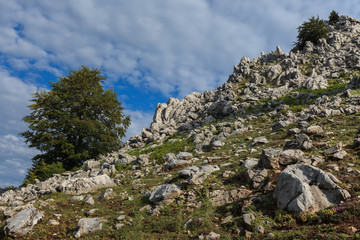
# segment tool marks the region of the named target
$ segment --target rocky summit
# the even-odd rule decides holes
[[[243,57],[225,83],[214,91],[196,92],[189,94],[182,100],[171,98],[165,103],[158,104],[151,125],[143,129],[141,134],[131,137],[121,150],[85,162],[77,171],[54,175],[49,179],[13,189],[0,190],[0,239],[11,239],[219,239],[359,239],[360,219],[360,61],[360,21],[348,16],[341,16],[339,21],[332,26],[327,23],[328,35],[316,44],[307,41],[302,51],[294,50],[286,54],[277,46],[275,51],[251,59]]]

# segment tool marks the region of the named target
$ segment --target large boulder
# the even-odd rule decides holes
[[[101,230],[102,230],[102,223],[100,218],[81,218],[78,222],[76,227],[78,231],[74,232],[74,237],[77,238],[78,238],[86,234]]]
[[[35,208],[29,208],[21,211],[12,217],[6,220],[6,225],[4,229],[4,230],[7,235],[14,236],[20,236],[30,232],[40,219],[44,217],[44,213],[41,211],[39,211]]]
[[[274,193],[274,197],[276,200],[279,208],[288,210],[296,215],[306,212],[315,212],[326,208],[334,204],[338,204],[350,196],[349,192],[338,186],[340,182],[335,176],[320,169],[306,164],[298,164],[294,165],[290,165],[280,173],[277,185]]]
[[[177,186],[173,184],[164,184],[159,186],[152,191],[150,196],[149,199],[152,203],[157,204],[157,205],[162,203],[166,204],[170,204],[172,202],[178,197],[179,197],[182,192],[180,188]]]
[[[107,187],[111,187],[116,186],[114,182],[108,175],[104,174],[103,175],[99,175],[94,177],[88,178],[82,178],[72,179],[66,180],[59,184],[58,189],[61,193],[62,192],[69,194],[82,194],[90,192],[95,190],[99,188]]]

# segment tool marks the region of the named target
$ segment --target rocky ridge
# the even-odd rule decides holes
[[[0,193],[0,212],[2,216],[3,236],[34,239],[44,236],[90,238],[93,234],[110,239],[125,230],[141,233],[145,239],[147,233],[140,226],[151,221],[155,222],[176,209],[180,214],[174,222],[180,222],[180,227],[161,228],[149,235],[162,238],[166,235],[184,238],[215,239],[226,236],[232,238],[243,235],[255,239],[266,237],[280,239],[275,227],[285,226],[284,222],[297,218],[298,222],[307,215],[325,223],[324,214],[333,206],[356,200],[355,195],[360,189],[355,183],[360,173],[357,164],[359,160],[360,68],[360,22],[354,18],[342,16],[336,26],[329,25],[329,34],[316,45],[308,42],[302,51],[283,53],[279,46],[273,52],[251,59],[243,57],[225,83],[214,91],[189,93],[182,101],[171,97],[167,103],[158,104],[150,128],[144,128],[141,134],[130,138],[122,149],[99,158],[85,161],[81,170],[56,175],[46,180]],[[53,227],[42,235],[39,230],[48,223]],[[61,216],[63,208],[69,208],[68,216]],[[200,226],[201,230],[194,230],[195,226]],[[263,209],[257,205],[269,206]],[[270,221],[267,216],[275,216]],[[351,225],[356,229],[360,226]]]

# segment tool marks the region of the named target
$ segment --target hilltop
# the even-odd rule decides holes
[[[274,51],[252,59],[243,57],[225,83],[214,91],[198,92],[191,93],[181,100],[170,98],[167,103],[158,104],[150,128],[144,128],[141,134],[130,138],[122,149],[96,159],[87,160],[78,171],[54,175],[45,181],[2,192],[0,196],[0,237],[6,239],[68,239],[72,238],[91,239],[273,239],[358,239],[360,226],[359,184],[360,170],[360,21],[348,16],[341,16],[338,22],[327,26],[329,33],[316,44],[307,41],[302,50],[284,53],[279,46]]]

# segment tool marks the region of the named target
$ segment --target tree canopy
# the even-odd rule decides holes
[[[319,39],[327,37],[328,29],[327,29],[324,21],[319,19],[319,17],[315,18],[313,15],[313,17],[309,19],[309,21],[304,22],[302,25],[298,27],[298,32],[297,41],[295,44],[298,49],[301,50],[304,48],[306,41],[310,41],[315,44],[317,44],[319,40]]]
[[[45,163],[49,165],[61,162],[63,167],[68,170],[74,167],[79,166],[86,160],[121,148],[121,138],[125,136],[125,132],[130,124],[130,117],[123,114],[124,109],[117,97],[117,93],[110,89],[104,90],[103,84],[106,78],[102,76],[99,70],[82,66],[82,69],[70,71],[68,75],[58,79],[58,82],[51,82],[51,90],[47,91],[38,91],[33,95],[32,104],[28,106],[31,110],[30,114],[22,119],[28,124],[29,130],[20,133],[26,140],[30,147],[38,149],[41,152],[33,158],[33,170]]]
[[[338,14],[334,9],[330,14],[329,17],[329,23],[330,25],[334,25],[336,23],[340,20],[340,18]]]

